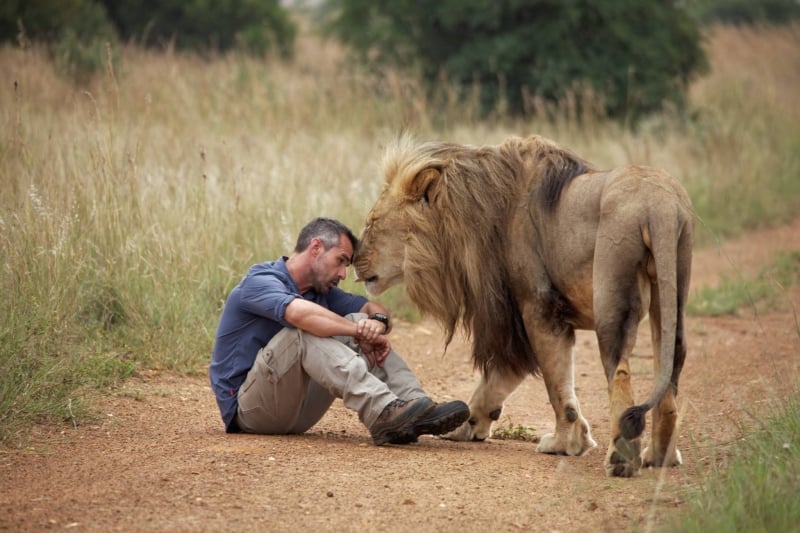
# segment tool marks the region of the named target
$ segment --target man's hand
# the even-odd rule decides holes
[[[356,338],[372,342],[380,336],[385,335],[387,327],[383,322],[373,319],[365,318],[357,321],[357,331]]]
[[[375,366],[382,367],[384,362],[391,350],[391,344],[388,338],[382,335],[380,335],[370,341],[364,338],[356,338],[356,341],[369,362],[369,368]]]

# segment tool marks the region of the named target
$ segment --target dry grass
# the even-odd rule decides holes
[[[475,106],[457,102],[446,85],[430,96],[411,75],[365,72],[349,65],[342,49],[306,34],[301,37],[296,61],[291,64],[229,55],[207,62],[189,56],[121,49],[119,67],[78,88],[60,79],[42,49],[0,48],[0,65],[6,74],[0,97],[0,257],[3,300],[0,309],[0,424],[31,416],[33,398],[50,398],[42,413],[64,414],[75,392],[118,380],[140,365],[204,371],[223,297],[250,264],[288,252],[299,228],[314,215],[337,216],[358,231],[381,186],[377,164],[383,145],[406,127],[421,136],[475,144],[499,142],[509,135],[539,133],[555,139],[603,167],[639,162],[664,167],[687,183],[706,229],[705,240],[750,226],[781,221],[797,213],[800,184],[800,92],[796,90],[800,61],[800,29],[796,24],[782,29],[715,29],[708,40],[713,73],[693,86],[690,119],[668,111],[632,132],[596,117],[579,121],[573,100],[522,120],[499,115],[480,121]]]

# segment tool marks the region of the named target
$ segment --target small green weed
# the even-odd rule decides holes
[[[536,433],[534,428],[520,424],[514,424],[508,416],[505,420],[505,425],[496,426],[492,432],[492,438],[500,440],[518,440],[532,442],[539,442],[539,437]]]

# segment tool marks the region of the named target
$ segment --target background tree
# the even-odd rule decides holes
[[[602,95],[606,112],[615,117],[634,117],[660,108],[665,101],[681,106],[689,79],[707,66],[696,21],[674,1],[607,0],[603,2],[588,0],[444,0],[433,3],[405,0],[378,2],[367,0],[329,0],[326,29],[350,46],[364,59],[374,64],[389,64],[419,68],[426,80],[433,82],[442,74],[466,90],[478,81],[484,108],[491,108],[503,97],[513,113],[523,111],[527,94],[557,100],[579,84],[588,84],[596,94]]]
[[[760,23],[783,24],[800,18],[800,3],[796,0],[694,0],[686,3],[687,10],[703,23],[754,24]]]
[[[0,42],[14,42],[23,46],[30,42],[44,43],[49,46],[57,69],[63,74],[78,82],[82,82],[104,67],[109,60],[107,44],[116,42],[117,34],[102,5],[92,0],[5,0],[0,6]]]
[[[277,0],[102,0],[122,39],[134,39],[147,46],[161,46],[172,42],[177,48],[201,51],[223,51],[233,48],[243,49],[255,53],[276,53],[285,58],[291,57],[297,27]]]
[[[57,42],[68,29],[81,39],[88,40],[93,38],[106,39],[113,38],[115,33],[102,5],[92,0],[4,0],[0,5],[0,42],[17,42],[22,29],[26,39],[34,41]]]
[[[102,69],[108,60],[108,44],[114,44],[118,37],[153,46],[174,44],[177,48],[202,52],[228,50],[234,48],[260,54],[275,53],[286,59],[292,55],[296,26],[278,0],[4,0],[0,5],[0,42],[39,42],[48,46],[61,70],[79,81]]]

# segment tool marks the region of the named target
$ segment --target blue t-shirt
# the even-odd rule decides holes
[[[292,327],[285,319],[285,309],[294,298],[303,298],[318,304],[342,316],[359,311],[368,300],[362,296],[352,294],[335,287],[326,294],[319,294],[312,289],[302,295],[286,267],[286,256],[276,261],[253,265],[244,277],[228,296],[217,330],[212,358],[209,370],[211,383],[227,432],[239,431],[234,422],[238,406],[237,394],[255,360],[257,353],[283,328]]]

